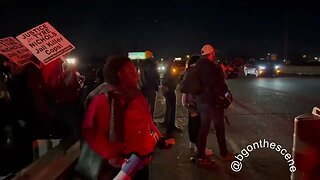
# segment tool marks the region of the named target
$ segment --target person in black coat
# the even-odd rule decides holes
[[[158,91],[160,82],[160,76],[158,70],[157,65],[154,59],[153,60],[153,55],[151,51],[146,51],[146,59],[139,62],[140,76],[140,83],[139,81],[140,88],[143,94],[146,98],[149,105],[150,111],[151,112],[153,118],[156,96],[156,92]]]

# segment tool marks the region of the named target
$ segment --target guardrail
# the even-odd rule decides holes
[[[74,164],[74,163],[80,154],[80,142],[77,137],[71,137],[65,140],[47,153],[39,159],[35,161],[31,164],[14,175],[13,180],[39,180],[48,179],[46,180],[53,179],[62,179],[63,174],[69,174],[65,172]]]
[[[281,69],[282,73],[287,74],[291,74],[308,75],[320,75],[320,66],[282,66]]]

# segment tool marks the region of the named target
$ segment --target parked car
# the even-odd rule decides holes
[[[253,59],[251,59],[245,64],[244,69],[244,76],[253,75],[257,77],[264,76],[272,76],[274,77],[279,75],[281,71],[280,70],[280,65],[272,61],[267,60],[263,60],[257,61]]]

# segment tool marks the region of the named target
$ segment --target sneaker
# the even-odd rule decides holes
[[[222,157],[221,157],[223,161],[228,162],[234,161],[235,159],[235,157],[237,154],[228,153],[228,154]]]
[[[189,149],[191,150],[195,150],[196,146],[194,143],[190,142],[189,145]]]
[[[201,168],[212,169],[216,167],[216,165],[215,161],[207,158],[196,158],[196,162],[197,166],[199,166]]]
[[[182,129],[175,126],[173,129],[173,131],[177,132],[178,133],[183,133]]]
[[[212,150],[206,147],[205,151],[205,155],[208,157],[215,155],[214,154]],[[195,153],[197,153],[197,147],[195,147],[194,150]]]
[[[159,122],[158,124],[163,127],[166,127],[167,123],[165,122]]]

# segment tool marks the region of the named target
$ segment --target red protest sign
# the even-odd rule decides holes
[[[72,51],[72,50],[76,48],[64,37],[53,27],[47,22],[46,22],[23,33],[18,36],[17,35],[17,39],[35,55],[39,60],[45,64],[47,64],[63,55],[68,53]]]
[[[0,53],[15,63],[19,66],[22,66],[30,62],[30,58],[32,55],[32,53],[24,46],[19,41],[12,37],[8,37],[0,39]]]

